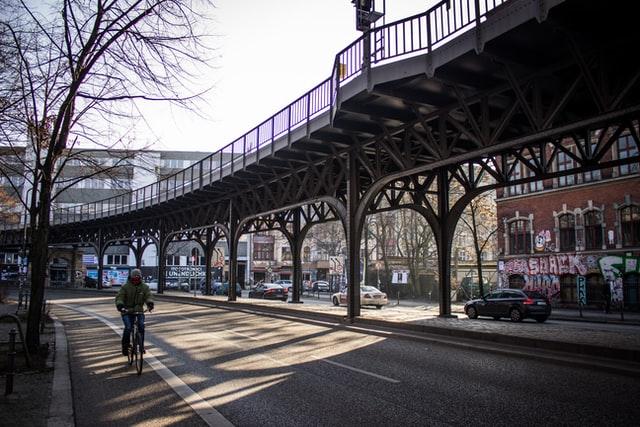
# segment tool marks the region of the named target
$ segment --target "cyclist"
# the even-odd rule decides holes
[[[137,316],[139,330],[143,345],[144,341],[144,322],[145,316],[142,314],[145,303],[150,313],[154,309],[154,305],[148,285],[143,282],[140,269],[133,269],[130,273],[128,280],[121,288],[118,293],[115,300],[117,310],[121,313],[124,326],[124,330],[122,338],[122,354],[128,356],[128,350],[132,325]],[[140,314],[128,314],[132,312],[137,312]]]

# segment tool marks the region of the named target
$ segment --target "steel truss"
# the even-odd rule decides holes
[[[175,237],[197,240],[207,255],[207,287],[210,281],[210,254],[218,239],[225,238],[229,246],[231,284],[237,276],[237,247],[241,234],[277,230],[289,240],[294,260],[294,302],[299,300],[302,242],[310,227],[321,222],[340,221],[345,231],[348,251],[349,318],[359,317],[359,252],[365,216],[377,212],[405,208],[419,212],[431,226],[439,249],[440,315],[450,316],[450,255],[453,233],[462,212],[473,198],[492,189],[638,162],[638,157],[617,160],[613,148],[618,136],[628,133],[640,147],[640,61],[635,54],[637,36],[621,30],[615,34],[595,24],[601,20],[597,10],[577,25],[571,13],[597,7],[592,5],[553,9],[544,23],[529,22],[516,29],[521,32],[486,42],[478,52],[470,52],[433,71],[427,54],[422,73],[368,85],[368,89],[340,102],[332,111],[332,124],[315,129],[307,122],[306,135],[294,140],[289,132],[287,146],[276,151],[272,143],[270,156],[258,152],[254,163],[244,162],[236,169],[206,186],[201,175],[192,192],[182,192],[158,205],[100,220],[84,221],[81,232],[75,224],[55,226],[52,231],[53,242],[92,242],[99,249],[112,240],[134,240],[144,236],[158,245],[160,293],[164,286],[164,258],[167,244]],[[554,165],[561,154],[573,160],[573,167],[560,171]],[[19,242],[20,236],[3,233],[3,243]],[[535,50],[528,40],[537,40],[544,46]],[[235,286],[229,286],[229,300],[235,300]],[[371,69],[363,71],[371,83]],[[135,245],[141,251],[145,243]]]

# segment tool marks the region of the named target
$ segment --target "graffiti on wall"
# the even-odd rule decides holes
[[[624,275],[627,273],[640,273],[640,257],[622,256],[606,256],[599,259],[599,268],[605,280],[610,287],[611,298],[613,303],[623,303],[623,285]]]
[[[560,293],[560,277],[565,274],[580,275],[584,276],[591,273],[599,273],[598,260],[599,256],[595,255],[563,254],[556,254],[552,255],[540,256],[526,258],[513,259],[505,261],[502,271],[500,271],[502,286],[508,286],[510,275],[521,275],[525,283],[523,289],[539,291],[550,299],[558,297]]]

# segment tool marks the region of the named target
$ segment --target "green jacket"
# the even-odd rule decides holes
[[[152,296],[149,288],[146,283],[142,282],[138,285],[135,285],[128,280],[121,288],[117,294],[115,301],[116,306],[122,304],[128,310],[138,311],[142,312],[144,308],[143,304],[152,302]]]

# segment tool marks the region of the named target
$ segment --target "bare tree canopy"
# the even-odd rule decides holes
[[[27,340],[32,349],[40,345],[37,328],[44,291],[50,216],[56,179],[64,187],[78,181],[84,177],[62,177],[60,173],[71,156],[81,156],[79,147],[122,147],[127,150],[123,123],[133,123],[138,115],[137,102],[165,101],[193,110],[199,94],[195,91],[198,66],[207,64],[207,51],[202,30],[207,26],[202,12],[212,5],[205,0],[0,0],[0,148],[14,151],[22,161],[20,174],[25,178],[24,189],[12,184],[30,213],[32,280],[32,303],[30,307]],[[105,173],[105,167],[90,170],[89,176]],[[17,174],[2,172],[7,180],[15,181]]]

